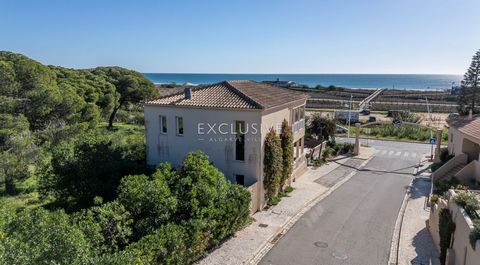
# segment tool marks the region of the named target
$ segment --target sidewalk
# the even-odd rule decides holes
[[[327,175],[341,165],[352,159],[363,160],[362,166],[366,164],[373,154],[372,149],[364,149],[362,155],[353,158],[341,156],[337,157],[336,161],[328,163],[316,169],[311,168],[295,182],[292,185],[294,190],[289,197],[284,197],[278,205],[267,210],[258,212],[252,216],[256,221],[241,231],[240,231],[232,238],[224,243],[206,257],[198,262],[199,265],[225,265],[256,264],[268,251],[281,236],[307,211],[313,206],[350,178],[354,173],[337,179],[335,184],[330,187],[322,185],[319,179]]]
[[[429,208],[426,204],[426,199],[430,191],[430,173],[424,172],[420,168],[418,177],[413,181],[404,216],[400,238],[398,261],[398,265],[418,265],[422,264],[429,265],[440,265],[438,250],[435,247],[430,234],[426,226],[426,221],[429,217]]]

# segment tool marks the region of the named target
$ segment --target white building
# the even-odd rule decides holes
[[[200,150],[206,153],[209,157],[211,162],[224,173],[227,178],[234,182],[251,188],[253,205],[254,210],[258,210],[264,204],[263,187],[263,144],[265,136],[271,127],[276,128],[278,133],[282,122],[285,118],[292,127],[294,134],[294,149],[295,164],[293,178],[306,168],[306,161],[304,157],[304,137],[305,129],[304,110],[307,98],[304,94],[285,89],[251,81],[226,81],[193,90],[188,88],[182,93],[164,97],[144,103],[147,150],[147,164],[156,165],[162,162],[169,162],[175,167],[181,164],[186,154],[191,151]]]
[[[467,186],[480,181],[480,116],[469,115],[469,116],[460,117],[449,119],[447,120],[448,126],[448,151],[450,155],[454,155],[454,157],[433,173],[433,179],[437,181],[453,177],[455,177]]]

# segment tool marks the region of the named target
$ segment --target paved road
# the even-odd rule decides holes
[[[364,265],[380,265],[387,264],[395,222],[407,187],[411,181],[414,168],[422,154],[429,151],[429,146],[421,144],[407,144],[395,142],[376,141],[370,144],[377,150],[375,157],[362,169],[348,181],[306,213],[276,244],[262,260],[259,264],[291,265],[326,265],[341,264]],[[349,165],[338,168],[341,170]]]

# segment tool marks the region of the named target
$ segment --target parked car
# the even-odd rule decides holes
[[[360,113],[364,115],[370,115],[370,110],[368,109],[363,109]]]
[[[405,112],[407,111],[401,110],[389,110],[387,113],[387,117],[393,117],[397,114],[400,113]]]
[[[449,113],[448,118],[450,119],[459,117],[461,115],[458,113]]]
[[[348,129],[342,126],[338,125],[336,125],[336,133],[347,133],[348,131]]]

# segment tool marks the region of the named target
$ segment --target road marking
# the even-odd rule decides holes
[[[412,155],[414,158],[418,155],[416,153],[412,153]]]
[[[409,156],[409,152],[405,152],[404,155],[404,157],[408,157]]]
[[[391,151],[387,154],[390,156],[394,154],[394,151]]]
[[[394,155],[397,156],[401,155],[402,152],[398,152]]]
[[[381,155],[385,155],[387,152],[387,150],[383,150],[381,153]]]

